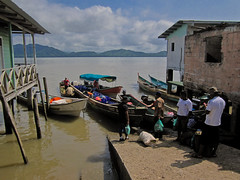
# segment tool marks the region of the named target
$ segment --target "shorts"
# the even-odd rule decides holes
[[[218,144],[219,142],[219,126],[211,126],[204,124],[203,126],[200,142],[200,144],[205,145],[211,145]]]

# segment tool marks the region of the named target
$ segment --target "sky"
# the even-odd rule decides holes
[[[46,29],[51,33],[49,34],[35,36],[35,43],[48,46],[53,47],[66,52],[93,51],[98,52],[102,52],[110,50],[123,49],[151,53],[163,51],[167,49],[167,44],[165,39],[160,39],[157,37],[179,20],[223,20],[240,21],[240,13],[239,9],[240,5],[240,0],[149,0],[11,0],[16,4]],[[22,43],[21,37],[14,37],[14,44]],[[32,42],[30,36],[25,38],[27,44]]]

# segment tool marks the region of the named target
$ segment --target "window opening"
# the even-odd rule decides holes
[[[206,44],[206,48],[205,61],[207,62],[218,63],[222,61],[221,45],[222,41],[222,37],[220,36],[215,36],[213,37],[207,37],[205,40]]]
[[[171,43],[171,51],[174,51],[174,48],[175,44],[173,43]]]

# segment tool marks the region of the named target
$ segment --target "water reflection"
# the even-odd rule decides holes
[[[106,129],[110,132],[116,132],[114,133],[118,132],[118,128],[117,119],[113,119],[101,114],[101,113],[96,112],[90,108],[87,109],[87,110],[89,117],[97,122],[101,126],[105,129]]]

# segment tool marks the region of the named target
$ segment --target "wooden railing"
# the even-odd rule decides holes
[[[7,69],[3,69],[1,73],[0,80],[0,87],[2,92],[2,96],[4,96],[6,100],[7,101],[8,101],[14,98],[18,95],[29,89],[34,86],[38,84],[36,68],[35,64],[31,64],[31,65],[18,66],[13,68]]]

